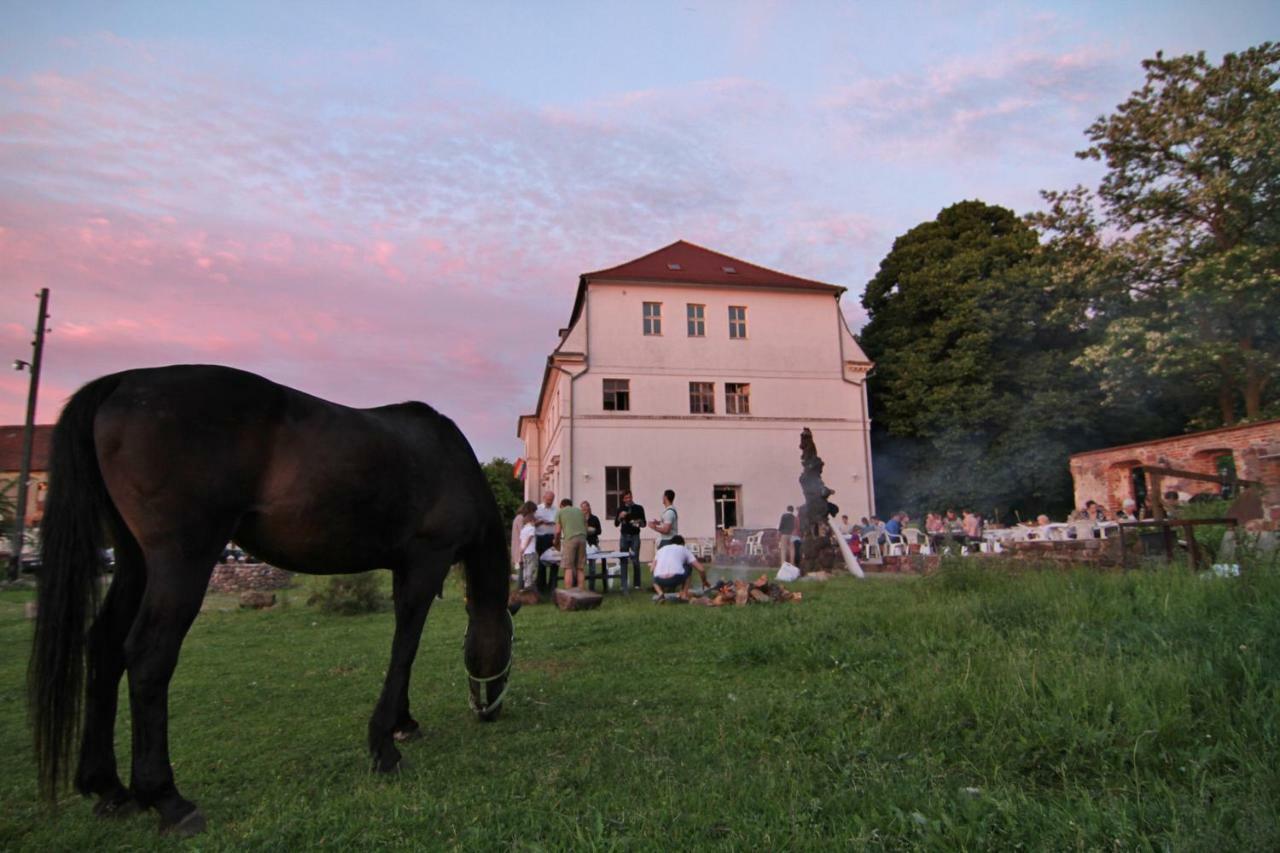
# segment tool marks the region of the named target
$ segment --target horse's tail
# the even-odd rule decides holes
[[[42,526],[42,562],[37,585],[38,608],[33,646],[28,672],[28,692],[40,793],[52,801],[67,779],[72,751],[81,723],[87,621],[96,612],[104,520],[112,505],[99,468],[93,434],[95,416],[103,400],[118,386],[119,378],[113,375],[96,380],[81,388],[64,407],[54,431],[50,463],[49,486]]]

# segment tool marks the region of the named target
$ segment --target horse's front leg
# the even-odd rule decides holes
[[[369,723],[368,740],[374,771],[393,772],[399,768],[401,756],[395,745],[396,739],[406,740],[418,734],[418,724],[409,714],[408,692],[410,677],[426,618],[434,597],[438,594],[448,569],[447,560],[420,559],[411,561],[393,570],[393,594],[395,613],[395,628],[390,662],[382,692]]]

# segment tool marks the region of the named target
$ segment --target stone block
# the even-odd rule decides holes
[[[240,606],[243,608],[260,609],[264,609],[272,607],[276,604],[276,597],[274,593],[252,590],[240,593]]]
[[[573,611],[594,609],[600,607],[603,601],[603,597],[600,593],[583,590],[562,588],[555,591],[555,601],[558,608],[563,611]]]

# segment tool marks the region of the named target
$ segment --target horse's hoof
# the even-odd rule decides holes
[[[393,762],[387,763],[375,759],[372,770],[379,775],[396,775],[408,769],[408,763],[401,757],[397,757]]]
[[[207,823],[203,814],[198,808],[194,808],[181,819],[172,825],[162,827],[162,834],[171,835],[183,838],[188,838],[199,834],[206,829]]]
[[[129,817],[139,813],[141,808],[131,796],[125,795],[110,798],[106,797],[100,798],[93,808],[94,815],[101,818],[119,819]]]
[[[476,711],[476,716],[479,721],[487,723],[495,722],[502,708],[498,707],[485,711]]]
[[[419,740],[424,737],[423,733],[420,727],[415,727],[403,730],[398,730],[393,733],[393,739],[397,742],[402,743]]]

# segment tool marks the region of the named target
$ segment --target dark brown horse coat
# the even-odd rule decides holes
[[[396,626],[387,680],[368,727],[375,770],[393,771],[401,758],[393,742],[418,730],[408,708],[408,679],[428,609],[453,562],[465,562],[470,620],[465,651],[474,708],[483,720],[495,717],[509,668],[511,643],[505,534],[494,498],[471,448],[453,422],[422,402],[362,410],[337,405],[242,371],[219,366],[187,365],[116,373],[91,382],[69,399],[55,430],[44,528],[38,616],[30,672],[31,707],[42,791],[52,797],[66,775],[81,716],[84,721],[76,788],[97,797],[102,813],[138,806],[157,808],[166,827],[199,832],[204,818],[176,789],[168,758],[167,689],[184,635],[197,614],[213,566],[229,539],[277,566],[313,574],[348,573],[383,567],[393,572]],[[132,784],[126,789],[117,774],[113,738],[118,682],[127,670],[133,724]],[[108,541],[115,546],[116,573],[100,610],[96,606],[101,547]]]

